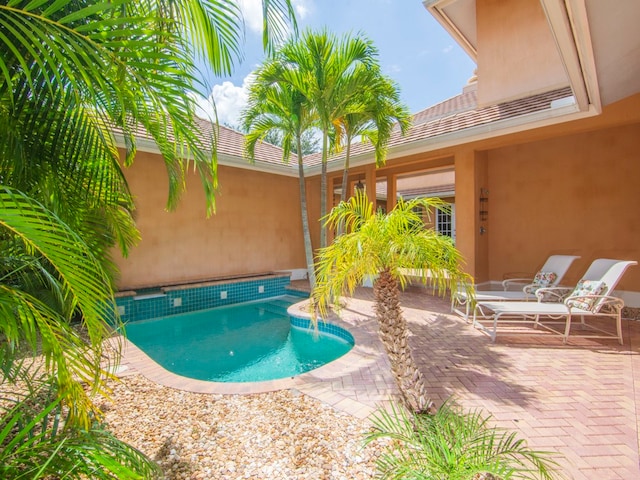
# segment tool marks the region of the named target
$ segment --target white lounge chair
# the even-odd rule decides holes
[[[486,301],[519,301],[538,300],[534,293],[540,288],[558,286],[571,265],[580,256],[568,255],[551,255],[546,261],[535,276],[531,278],[509,278],[502,281],[503,290],[474,290],[474,294],[471,299],[467,290],[461,287],[452,296],[452,310],[468,320],[473,302]]]
[[[540,300],[549,292],[562,292],[566,295],[562,302],[545,303],[541,301],[535,302],[511,301],[478,301],[474,309],[473,324],[486,332],[495,342],[500,322],[505,326],[503,332],[518,333],[509,327],[524,323],[532,324],[536,328],[540,326],[563,337],[563,343],[566,343],[570,333],[572,317],[581,316],[581,326],[598,332],[602,335],[587,335],[591,338],[617,338],[619,343],[623,343],[621,327],[621,314],[624,304],[622,299],[610,295],[613,291],[627,268],[639,262],[609,259],[597,259],[591,265],[574,289],[563,287],[541,288],[536,294]],[[611,333],[586,323],[584,318],[591,316],[608,317],[616,320],[616,334]],[[553,328],[554,324],[564,325],[563,329]],[[551,323],[540,320],[551,319]],[[527,329],[526,333],[531,334],[531,329]],[[489,326],[485,325],[489,321]]]

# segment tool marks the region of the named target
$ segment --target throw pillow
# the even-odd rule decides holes
[[[554,283],[558,275],[553,272],[549,272],[539,271],[535,276],[531,284],[527,285],[523,289],[525,293],[535,294],[538,289],[548,287]]]
[[[571,294],[570,297],[576,296],[578,297],[588,295],[604,295],[608,288],[604,282],[595,280],[580,280]],[[571,307],[586,310],[592,310],[597,304],[597,298],[578,298],[580,299],[567,300],[566,304]]]

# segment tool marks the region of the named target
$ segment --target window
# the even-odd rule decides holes
[[[436,214],[436,231],[444,235],[451,237],[455,241],[455,205],[451,203],[450,208],[450,212],[437,209]]]

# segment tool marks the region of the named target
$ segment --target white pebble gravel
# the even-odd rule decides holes
[[[192,393],[173,389],[156,384],[139,375],[130,375],[113,384],[111,400],[100,402],[108,429],[119,438],[136,447],[160,464],[166,479],[277,479],[350,480],[375,478],[375,460],[381,451],[382,445],[376,443],[363,448],[363,439],[370,426],[367,422],[338,411],[319,401],[296,392],[286,391],[249,395],[220,395]]]

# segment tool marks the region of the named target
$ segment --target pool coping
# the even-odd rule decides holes
[[[377,358],[383,351],[379,348],[371,348],[377,337],[366,328],[367,324],[359,324],[345,321],[333,314],[327,322],[347,330],[353,337],[355,344],[351,350],[334,361],[298,376],[259,382],[217,382],[192,379],[170,372],[152,359],[139,348],[123,336],[114,338],[114,342],[122,342],[122,356],[120,364],[115,374],[121,376],[138,373],[150,380],[164,386],[193,393],[233,395],[259,394],[288,389],[302,392],[331,405],[335,408],[360,418],[367,418],[377,407],[370,402],[360,401],[352,395],[342,395],[331,387],[337,382],[342,382],[344,377],[354,370],[365,364],[370,365],[386,358]],[[305,319],[312,319],[308,309],[309,300],[305,299],[288,307],[289,316]],[[376,379],[380,384],[381,397],[388,398],[395,394],[393,379]]]

